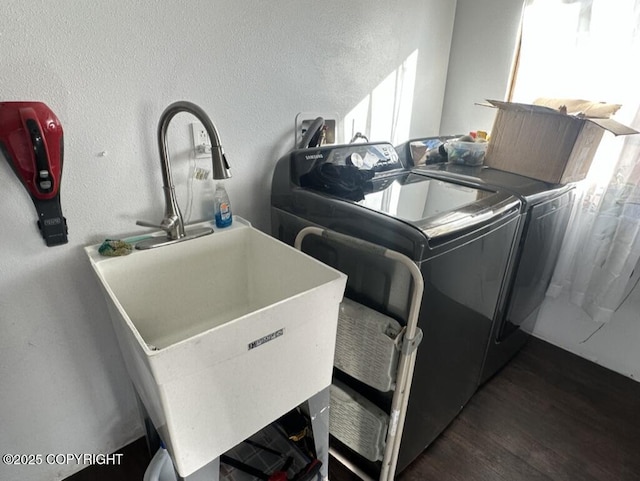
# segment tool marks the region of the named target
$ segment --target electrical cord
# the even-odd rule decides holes
[[[634,285],[625,296],[619,304],[615,311],[613,312],[617,312],[627,300],[637,287],[640,280],[640,276],[638,278],[634,284]],[[630,275],[633,275],[633,271],[632,274]]]
[[[365,142],[369,142],[368,137],[363,134],[360,132],[356,132],[351,139],[349,143],[351,144],[355,142],[355,141],[359,139],[363,139]]]
[[[314,147],[319,146],[325,125],[324,119],[321,117],[317,117],[311,124],[305,133],[298,145],[297,148],[301,149],[305,148]]]
[[[196,174],[196,168],[195,155],[192,151],[189,156],[189,170],[187,186],[187,206],[185,218],[185,223],[188,224],[191,219],[194,195],[193,194],[193,181]]]
[[[605,326],[605,323],[601,323],[603,324],[601,325],[586,338],[583,340],[579,342],[579,344],[583,344],[590,340],[595,334]]]

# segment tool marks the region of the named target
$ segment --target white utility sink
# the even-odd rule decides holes
[[[168,449],[181,476],[188,476],[282,415],[330,385],[335,345],[338,311],[347,276],[260,232],[238,217],[234,217],[234,225],[207,236],[149,250],[135,250],[128,256],[111,258],[99,256],[97,245],[85,249],[106,296],[107,303],[125,362],[136,389]]]

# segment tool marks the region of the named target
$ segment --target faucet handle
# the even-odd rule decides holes
[[[136,225],[163,230],[167,232],[171,229],[172,226],[168,226],[166,225],[153,223],[141,220],[136,220]]]
[[[180,217],[176,216],[166,216],[159,225],[157,224],[145,221],[137,220],[136,224],[141,226],[153,228],[162,230],[166,232],[169,239],[180,239],[185,237],[185,233],[184,226],[182,222]]]

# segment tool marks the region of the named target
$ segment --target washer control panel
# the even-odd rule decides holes
[[[336,145],[299,150],[292,153],[296,174],[302,175],[321,164],[332,164],[337,167],[345,166],[358,168],[358,170],[371,171],[376,175],[404,169],[396,151],[390,143],[360,143],[356,144]]]

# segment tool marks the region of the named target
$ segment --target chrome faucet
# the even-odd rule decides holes
[[[181,112],[189,112],[200,120],[208,134],[212,144],[211,150],[213,174],[213,179],[226,179],[231,177],[227,160],[220,143],[216,128],[205,112],[198,106],[188,101],[178,101],[168,106],[161,115],[158,126],[158,141],[163,183],[163,189],[165,200],[165,214],[161,224],[155,224],[144,221],[136,221],[137,225],[161,229],[167,232],[167,237],[155,237],[136,243],[136,249],[148,249],[178,242],[213,233],[213,228],[205,228],[185,229],[182,214],[177,203],[167,147],[167,132],[169,124],[175,115]]]

